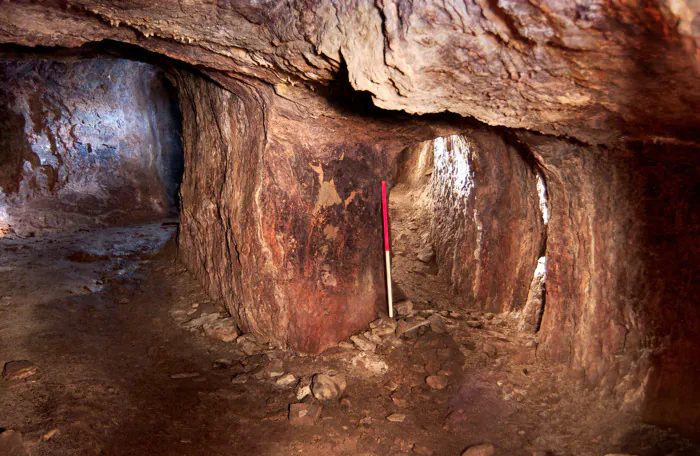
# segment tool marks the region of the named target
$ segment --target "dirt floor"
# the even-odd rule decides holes
[[[24,447],[32,455],[459,455],[470,446],[490,442],[498,455],[600,455],[623,452],[642,456],[699,454],[697,448],[663,430],[641,424],[631,415],[618,411],[595,390],[583,389],[561,369],[537,363],[535,338],[518,333],[512,317],[467,310],[436,277],[434,267],[414,259],[415,235],[424,226],[409,209],[393,208],[397,281],[414,303],[413,312],[400,318],[399,331],[416,327],[398,337],[392,321],[383,320],[356,342],[365,350],[348,341],[318,356],[304,356],[275,349],[246,335],[224,343],[235,335],[230,321],[176,260],[174,241],[165,244],[176,231],[174,224],[155,224],[0,240],[0,365],[6,365],[0,385],[0,428],[20,432]],[[327,393],[338,397],[324,401],[299,394],[318,373],[344,376],[344,382],[336,377]]]

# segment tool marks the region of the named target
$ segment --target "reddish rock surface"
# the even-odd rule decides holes
[[[639,410],[652,421],[664,424],[679,424],[692,433],[700,427],[700,412],[687,404],[698,402],[697,380],[700,376],[700,360],[691,354],[700,342],[700,321],[697,317],[697,297],[693,277],[700,254],[697,241],[700,223],[697,212],[698,152],[696,148],[670,145],[654,146],[633,143],[622,149],[592,148],[530,134],[519,136],[526,143],[542,167],[550,196],[551,217],[548,227],[546,304],[542,322],[538,355],[545,359],[562,361],[579,371],[590,385],[602,385],[619,398],[626,409]]]
[[[344,113],[342,109],[311,93],[284,86],[273,91],[263,85],[249,85],[219,78],[233,94],[213,82],[182,73],[177,80],[180,88],[186,168],[182,188],[183,215],[180,243],[187,266],[204,282],[211,295],[221,299],[246,332],[251,330],[274,342],[308,352],[319,352],[372,322],[385,303],[380,208],[380,182],[391,172],[392,158],[409,144],[455,130],[455,125],[389,117],[383,119]]]
[[[222,300],[244,328],[303,351],[321,351],[370,321],[382,299],[382,273],[377,182],[388,177],[398,151],[416,142],[462,131],[464,127],[432,128],[434,118],[383,117],[355,98],[341,102],[328,95],[339,82],[368,93],[379,107],[413,113],[451,112],[472,117],[489,125],[532,130],[549,136],[517,132],[522,148],[534,156],[547,181],[552,214],[547,239],[548,283],[538,357],[568,363],[591,383],[603,383],[627,407],[640,407],[649,419],[697,431],[697,345],[700,332],[694,274],[698,264],[697,235],[698,106],[700,102],[697,6],[684,2],[634,0],[629,2],[487,1],[450,2],[360,1],[351,4],[311,1],[220,4],[131,1],[117,4],[89,1],[4,3],[0,5],[0,42],[34,46],[76,46],[107,39],[136,45],[201,67],[216,83],[181,74],[178,80],[183,112],[187,170],[183,192],[181,255],[213,296]],[[484,155],[484,165],[511,150],[500,146]]]
[[[699,102],[697,6],[668,0],[652,1],[570,2],[551,0],[532,3],[508,0],[494,3],[483,0],[426,2],[360,0],[352,3],[315,0],[215,3],[135,0],[119,4],[85,0],[58,3],[46,0],[28,3],[7,3],[0,5],[0,42],[75,47],[88,42],[109,39],[135,44],[200,66],[252,76],[277,84],[290,79],[306,83],[328,83],[340,67],[347,66],[349,80],[355,89],[370,92],[381,108],[418,113],[455,112],[494,125],[537,130],[548,134],[569,136],[589,142],[616,142],[621,134],[645,137],[695,137],[695,110]]]
[[[0,104],[3,108],[0,118],[0,189],[0,230],[25,234],[38,230],[75,228],[99,224],[124,223],[167,216],[175,206],[179,169],[182,165],[177,112],[174,108],[161,71],[151,65],[126,60],[100,59],[62,62],[41,60],[9,61],[0,64]]]

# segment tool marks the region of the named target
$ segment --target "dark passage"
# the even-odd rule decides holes
[[[159,68],[146,63],[120,59],[66,59],[62,61],[40,60],[7,60],[0,63],[0,200],[0,232],[27,235],[44,230],[61,230],[153,220],[177,214],[177,195],[182,173],[181,122],[177,102],[170,85]]]

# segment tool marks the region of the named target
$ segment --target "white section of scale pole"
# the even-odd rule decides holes
[[[387,278],[387,289],[388,305],[388,309],[389,317],[393,319],[393,304],[392,287],[391,268],[390,251],[385,249],[386,274]]]

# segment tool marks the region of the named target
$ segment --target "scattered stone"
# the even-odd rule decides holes
[[[287,373],[277,379],[276,384],[280,386],[285,387],[290,386],[296,383],[297,379],[296,378],[293,374],[289,373]]]
[[[482,348],[484,353],[490,358],[496,358],[497,356],[497,351],[496,347],[492,344],[488,343],[484,343]]]
[[[465,450],[462,454],[462,456],[491,456],[495,453],[495,449],[493,445],[489,444],[482,444],[478,445],[472,446]]]
[[[394,333],[397,325],[393,319],[385,318],[381,318],[369,324],[371,329],[372,329],[371,333],[376,336],[380,337],[384,337]]]
[[[28,456],[28,453],[24,446],[21,433],[13,430],[6,430],[0,434],[0,455],[7,456]]]
[[[263,349],[261,345],[257,340],[253,334],[246,334],[238,337],[237,342],[238,347],[248,356],[259,354]]]
[[[390,415],[386,417],[386,419],[391,422],[402,422],[405,420],[406,416],[405,414],[398,413],[394,413]]]
[[[380,336],[376,335],[373,332],[367,331],[362,334],[362,336],[363,336],[369,341],[376,345],[380,345],[382,343],[382,339]]]
[[[479,329],[483,328],[483,323],[479,321],[467,321],[466,323],[468,327],[476,329]]]
[[[418,260],[424,263],[428,263],[432,262],[435,258],[435,253],[431,245],[427,245],[418,252],[416,256]]]
[[[430,388],[438,390],[444,389],[448,383],[448,378],[443,375],[431,375],[426,378],[426,383]]]
[[[300,401],[306,397],[312,394],[311,387],[311,381],[307,378],[305,379],[301,379],[297,386],[295,394],[298,401]]]
[[[215,371],[216,370],[228,369],[232,367],[234,363],[232,360],[226,359],[218,359],[213,362],[212,367]]]
[[[351,363],[354,368],[363,368],[370,376],[374,376],[386,374],[389,370],[388,364],[376,355],[372,353],[361,352],[352,358]]]
[[[428,318],[429,323],[432,331],[439,334],[443,334],[447,332],[447,328],[443,319],[439,314],[434,314]]]
[[[171,379],[181,379],[192,378],[200,376],[200,372],[184,372],[180,373],[177,373],[170,376]]]
[[[272,378],[278,377],[282,376],[285,372],[282,359],[273,359],[267,367],[268,375]]]
[[[356,346],[355,345],[346,341],[342,341],[338,343],[338,347],[344,349],[352,349]]]
[[[396,335],[399,336],[417,329],[423,326],[430,324],[429,320],[421,319],[414,317],[406,320],[400,320],[397,324],[396,331]]]
[[[346,397],[342,397],[340,401],[340,406],[344,408],[349,408],[353,405],[352,404],[349,398]]]
[[[201,326],[205,334],[209,337],[220,340],[224,342],[233,342],[238,338],[239,334],[236,326],[232,318],[221,318],[216,320],[207,322]]]
[[[326,401],[338,399],[343,393],[346,387],[346,380],[344,375],[338,375],[332,376],[324,374],[316,374],[313,378],[311,388],[313,395],[317,400]]]
[[[220,314],[216,313],[212,313],[208,314],[204,314],[200,316],[187,321],[183,322],[181,326],[193,332],[197,331],[201,328],[206,324],[212,323],[220,318]],[[187,313],[183,309],[178,311],[173,311],[173,313],[179,312],[180,313]]]
[[[320,416],[322,409],[322,405],[318,404],[304,403],[300,403],[296,404],[291,404],[289,410],[289,422],[293,425],[314,425]]]
[[[2,378],[7,381],[11,381],[24,380],[36,375],[39,373],[39,368],[31,362],[27,360],[16,360],[5,363],[2,373]]]
[[[394,304],[394,308],[396,315],[401,317],[410,316],[413,314],[413,310],[414,306],[413,302],[409,300],[405,300]]]
[[[374,352],[376,349],[376,344],[368,340],[364,337],[360,335],[356,335],[351,337],[352,342],[356,345],[359,350],[366,352]]]
[[[42,435],[41,440],[46,441],[48,441],[56,435],[59,431],[57,428],[54,428]]]

